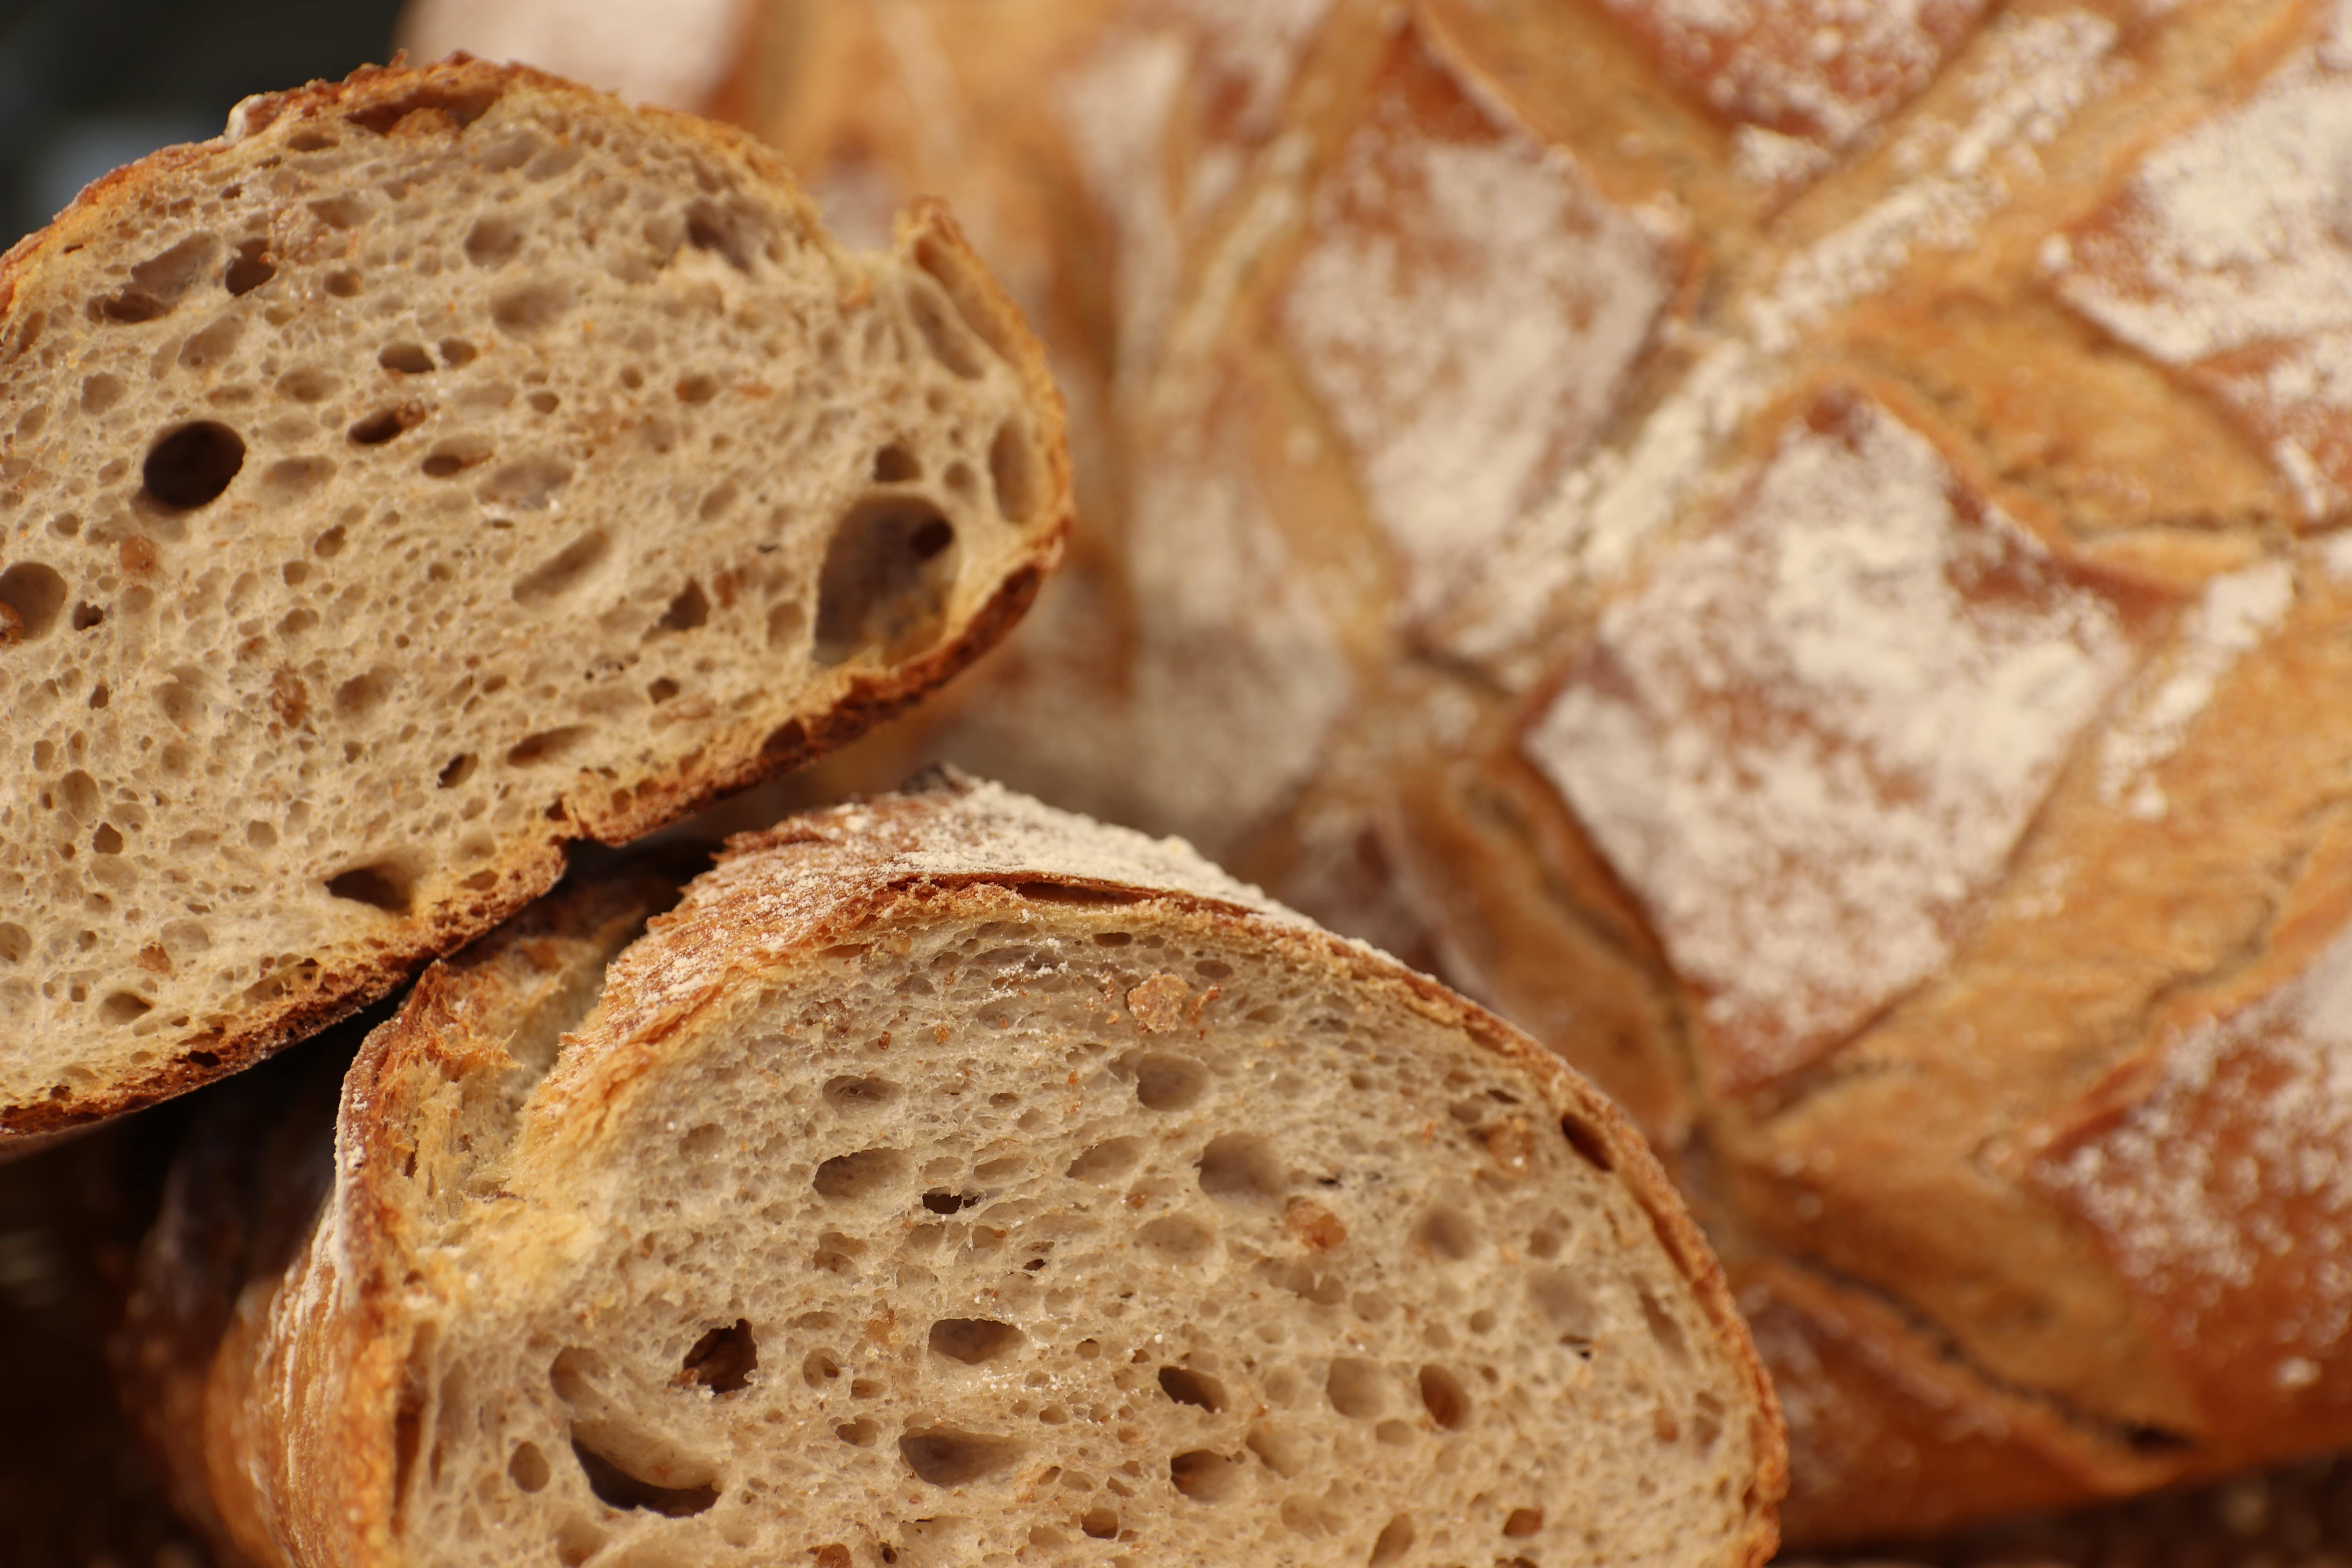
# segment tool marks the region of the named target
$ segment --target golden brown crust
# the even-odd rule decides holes
[[[926,656],[878,674],[858,676],[833,705],[778,727],[721,734],[677,768],[643,778],[620,805],[609,788],[569,787],[547,803],[553,826],[542,842],[515,845],[488,865],[488,886],[462,889],[391,926],[368,963],[319,973],[313,985],[242,1008],[231,1025],[182,1041],[145,1074],[75,1094],[0,1108],[0,1160],[21,1140],[90,1123],[156,1102],[240,1069],[381,998],[432,958],[457,950],[548,890],[563,873],[565,844],[585,837],[624,844],[733,791],[810,763],[909,706],[994,646],[1026,610],[1045,575],[1058,563],[1071,519],[1071,485],[1061,403],[1039,348],[1003,291],[990,278],[940,202],[919,201],[899,218],[898,251],[938,279],[984,339],[1016,369],[1048,463],[1020,558],[953,636]],[[614,100],[525,66],[490,64],[459,55],[423,69],[364,67],[344,79],[246,100],[221,140],[162,151],[92,183],[50,226],[0,256],[0,363],[25,347],[10,310],[20,291],[58,257],[103,241],[116,214],[142,201],[163,174],[197,164],[230,146],[288,134],[312,120],[346,121],[383,132],[409,114],[432,110],[462,126],[510,89],[569,97],[615,112]],[[669,110],[646,110],[677,137],[707,145],[746,165],[814,221],[814,211],[774,154],[744,132]]]
[[[422,1407],[406,1380],[415,1322],[398,1305],[404,1289],[430,1289],[440,1264],[422,1248],[436,1201],[415,1173],[453,1170],[447,1150],[467,1140],[470,1162],[509,1158],[519,1173],[577,1156],[700,1014],[727,1007],[756,981],[919,904],[929,917],[1040,902],[1147,904],[1170,918],[1245,931],[1292,966],[1324,972],[1471,1037],[1537,1081],[1580,1153],[1623,1182],[1700,1301],[1748,1408],[1755,1470],[1728,1563],[1758,1568],[1776,1546],[1775,1506],[1786,1482],[1786,1454],[1775,1398],[1717,1264],[1655,1159],[1619,1110],[1549,1052],[1502,1020],[1370,949],[1322,932],[1184,854],[1138,841],[1109,859],[1094,854],[1111,835],[954,775],[919,789],[809,816],[735,840],[725,861],[654,923],[657,934],[604,965],[597,1005],[530,1092],[529,1115],[483,1107],[517,1065],[497,1042],[518,1035],[511,1019],[534,1003],[531,979],[562,968],[556,947],[614,949],[619,923],[654,901],[645,885],[568,892],[426,974],[396,1019],[372,1035],[343,1083],[334,1185],[305,1244],[278,1271],[247,1283],[209,1371],[204,1426],[212,1500],[233,1539],[265,1562],[373,1565],[400,1562],[393,1521],[404,1461],[402,1409]],[[1024,836],[1041,823],[1060,839]]]

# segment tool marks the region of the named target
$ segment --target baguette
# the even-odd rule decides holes
[[[1184,851],[944,774],[917,792],[818,813],[746,837],[644,936],[612,957],[652,900],[625,886],[572,892],[429,972],[398,1018],[372,1036],[344,1082],[329,1193],[305,1237],[244,1283],[215,1349],[131,1396],[200,1389],[203,1419],[171,1424],[178,1473],[198,1477],[226,1537],[259,1563],[626,1563],[1438,1564],[1464,1561],[1758,1564],[1770,1552],[1782,1462],[1776,1411],[1717,1269],[1646,1149],[1609,1103],[1508,1026],[1368,949],[1329,937]],[[130,1333],[184,1347],[192,1237],[208,1233],[197,1203],[150,1236]]]
[[[458,59],[247,100],[217,141],[165,151],[102,180],[0,264],[0,1143],[123,1110],[233,1069],[345,1014],[520,907],[561,875],[566,840],[628,841],[730,790],[818,755],[934,687],[1004,632],[1057,557],[1069,508],[1060,407],[1028,333],[936,205],[915,205],[887,257],[839,250],[773,158],[739,133],[615,101],[534,71]]]

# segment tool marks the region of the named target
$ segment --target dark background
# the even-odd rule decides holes
[[[342,76],[357,65],[386,59],[400,0],[0,0],[0,249],[46,223],[88,181],[162,145],[218,134],[232,106],[244,96]]]

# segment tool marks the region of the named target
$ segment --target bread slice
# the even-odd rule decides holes
[[[100,1116],[190,1087],[347,1012],[551,886],[568,838],[621,842],[859,732],[965,664],[1017,617],[1057,554],[1069,511],[1061,411],[1032,339],[936,205],[910,209],[887,257],[838,249],[773,157],[737,132],[616,101],[532,71],[457,59],[247,100],[217,141],[163,152],[98,183],[0,267],[0,1139]]]
[[[1327,935],[1185,851],[945,776],[926,790],[815,814],[749,837],[606,968],[629,913],[604,893],[498,934],[429,972],[398,1018],[372,1036],[344,1082],[331,1192],[306,1238],[246,1284],[217,1351],[181,1374],[203,1389],[204,1419],[177,1423],[178,1464],[200,1474],[236,1546],[262,1563],[713,1564],[1761,1563],[1784,1470],[1777,1410],[1714,1264],[1646,1149],[1606,1100],[1506,1025],[1370,950]],[[185,1216],[150,1237],[134,1323],[164,1342],[204,1227]]]

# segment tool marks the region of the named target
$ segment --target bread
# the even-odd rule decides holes
[[[1028,647],[1022,679],[900,743],[995,768],[1022,787],[1184,833],[1301,908],[1442,971],[1591,1073],[1656,1139],[1738,1280],[1793,1422],[1790,1539],[1818,1546],[2139,1490],[2352,1441],[2352,1050],[2333,1017],[2352,900],[2341,800],[2352,722],[2336,706],[2351,605],[2342,356],[2352,263],[2336,195],[2352,19],[2331,4],[1692,5],[1677,0],[1304,0],[1285,6],[1135,0],[1119,5],[998,5],[988,49],[962,47],[953,4],[778,8],[866,15],[884,64],[1004,147],[903,152],[826,95],[786,91],[749,110],[779,146],[834,150],[811,185],[885,194],[942,167],[1007,277],[1046,279],[1103,358],[1125,512],[1087,522],[1110,560],[1102,637]],[[992,214],[1008,189],[1067,206],[1052,225]],[[1107,707],[1120,717],[1039,746],[1039,721]]]
[[[103,180],[0,264],[0,700],[12,714],[0,775],[0,1142],[109,1115],[228,1071],[365,1002],[552,885],[569,839],[625,842],[732,789],[817,755],[937,685],[1003,633],[1056,557],[1069,507],[1059,407],[1032,340],[935,204],[911,208],[891,255],[857,258],[835,247],[774,158],[736,132],[618,103],[535,72],[458,60],[247,100],[219,141],[166,151]]]
[[[1777,1415],[1718,1274],[1654,1160],[1611,1105],[1506,1025],[1368,949],[1331,938],[1169,843],[1060,815],[992,786],[941,776],[920,791],[816,813],[749,837],[615,957],[651,900],[642,888],[593,886],[559,899],[428,972],[397,1019],[372,1036],[345,1079],[327,1199],[289,1257],[247,1279],[217,1348],[136,1392],[199,1388],[204,1419],[177,1424],[176,1449],[238,1548],[261,1563],[600,1562],[1413,1563],[1456,1561],[1760,1563],[1782,1475]],[[148,1241],[131,1333],[177,1344],[192,1253],[202,1205],[181,1205]]]

